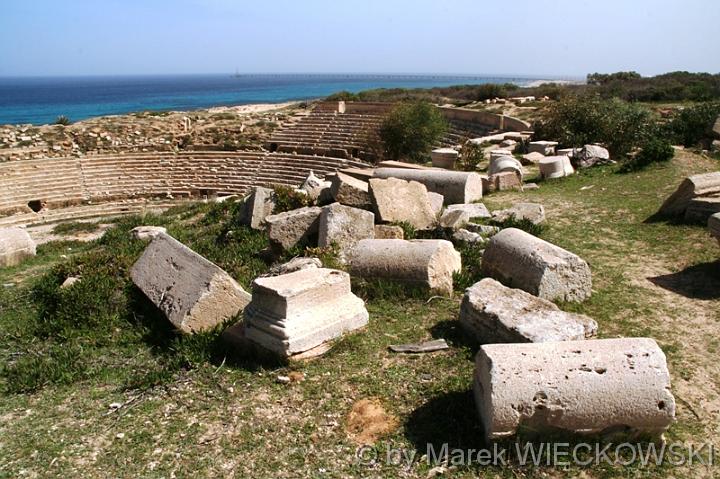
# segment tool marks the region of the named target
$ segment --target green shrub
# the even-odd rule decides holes
[[[484,159],[483,147],[470,141],[464,142],[464,144],[460,152],[459,163],[459,169],[466,171],[476,171],[478,166]]]
[[[650,111],[646,108],[617,99],[603,99],[596,95],[567,96],[551,106],[543,121],[535,126],[536,137],[545,139],[558,141],[562,147],[578,147],[586,144],[599,143],[606,145],[612,157],[624,157],[634,148],[644,143],[654,129],[655,121]]]
[[[64,115],[61,115],[56,118],[54,124],[66,126],[71,124],[72,123],[69,117],[68,117]]]
[[[674,143],[678,143],[688,147],[697,146],[701,144],[706,148],[713,137],[712,129],[715,121],[720,114],[720,102],[708,102],[684,109],[677,114],[666,124],[665,129],[667,138]]]
[[[651,164],[655,163],[666,162],[672,159],[674,155],[674,150],[670,143],[666,140],[661,138],[652,138],[645,143],[640,151],[635,157],[625,162],[621,168],[621,172],[635,171],[646,167]]]
[[[406,159],[417,162],[426,161],[432,148],[442,137],[448,129],[448,123],[439,110],[429,103],[421,101],[402,103],[393,108],[383,122],[380,129],[380,137],[384,143],[386,156],[395,160]]]
[[[299,208],[311,205],[310,198],[305,194],[300,193],[291,187],[283,185],[274,185],[275,201],[275,207],[272,213],[276,214],[293,210]]]

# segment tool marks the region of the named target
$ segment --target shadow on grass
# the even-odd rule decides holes
[[[455,320],[445,320],[437,323],[430,328],[430,333],[434,339],[445,339],[453,348],[467,348],[468,354],[467,360],[473,361],[478,350],[479,346],[477,342],[470,339],[460,326],[459,321]]]
[[[720,298],[720,261],[715,261],[691,266],[679,272],[647,278],[650,282],[660,287],[686,297],[695,299],[710,300]]]
[[[431,445],[437,454],[446,443],[449,449],[457,448],[462,449],[468,449],[484,447],[483,432],[477,415],[472,390],[444,393],[431,399],[411,413],[405,424],[406,435],[413,445],[421,454],[425,454]]]

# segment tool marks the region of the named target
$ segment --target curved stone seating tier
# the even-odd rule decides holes
[[[271,186],[275,184],[298,186],[312,170],[319,176],[345,168],[367,168],[367,164],[360,161],[329,157],[250,151],[228,152],[223,151],[177,152],[155,152],[111,155],[95,155],[79,158],[26,160],[0,163],[0,214],[7,215],[21,212],[14,219],[0,218],[8,223],[19,222],[23,223],[48,222],[41,213],[74,206],[128,199],[171,199],[244,193],[253,186]]]

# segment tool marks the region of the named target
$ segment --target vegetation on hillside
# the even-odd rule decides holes
[[[448,129],[448,123],[441,113],[432,104],[422,101],[401,103],[392,109],[382,122],[379,133],[384,145],[386,156],[394,160],[405,159],[416,162],[426,161],[433,146],[441,139]]]

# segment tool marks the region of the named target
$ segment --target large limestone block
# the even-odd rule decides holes
[[[452,204],[447,206],[446,211],[462,210],[467,212],[470,219],[485,218],[490,218],[491,215],[486,206],[482,203],[472,203],[468,204]]]
[[[319,222],[318,247],[326,247],[335,244],[343,251],[351,247],[358,241],[362,239],[370,239],[374,238],[374,214],[368,211],[343,205],[339,203],[333,203],[333,204],[323,207]]]
[[[578,168],[584,168],[610,163],[610,158],[609,151],[602,147],[595,145],[586,145],[573,155],[572,163]]]
[[[409,240],[389,239],[383,240],[376,239],[372,240],[362,240],[353,248],[350,259],[351,274],[366,278],[379,278],[421,285],[443,294],[450,294],[453,289],[453,273],[461,271],[461,256],[454,248],[451,242],[444,240]]]
[[[241,224],[247,225],[254,229],[262,229],[264,220],[267,216],[271,215],[275,205],[274,190],[262,187],[254,187],[249,195],[245,199],[240,214],[240,220]]]
[[[454,210],[446,210],[440,218],[439,223],[442,228],[447,228],[455,230],[460,228],[470,222],[470,217],[468,212],[459,208]]]
[[[510,287],[519,288],[541,298],[551,301],[582,301],[590,297],[592,284],[590,268],[586,262],[577,255],[516,228],[507,228],[494,235],[485,250],[482,261],[482,269],[485,274]]]
[[[223,270],[167,234],[160,233],[147,247],[142,255],[132,267],[131,277],[135,285],[145,294],[176,328],[185,333],[192,333],[212,328],[241,312],[250,300],[250,295],[232,278]]]
[[[36,244],[25,229],[17,227],[10,227],[6,228],[0,228],[0,267],[8,267],[18,265],[25,259],[36,255]]]
[[[443,209],[444,199],[443,195],[431,192],[427,192],[428,196],[432,209],[436,216],[439,216]]]
[[[371,205],[368,183],[348,175],[339,172],[332,178],[331,192],[334,199],[341,204],[368,209]]]
[[[533,153],[529,153],[522,156],[522,163],[525,165],[532,165],[537,164],[546,157],[542,153],[534,152]]]
[[[509,208],[501,210],[497,210],[492,213],[492,218],[498,222],[503,222],[513,218],[518,221],[527,220],[536,225],[543,224],[546,218],[543,205],[535,203],[518,203]]]
[[[512,171],[506,171],[497,173],[488,177],[484,183],[483,189],[487,193],[498,191],[518,190],[523,188],[522,176],[518,172]]]
[[[318,207],[305,207],[274,215],[268,216],[265,219],[269,238],[272,244],[283,249],[288,249],[300,242],[310,237],[318,232],[319,220],[322,208]]]
[[[498,440],[513,436],[521,430],[552,434],[561,431],[571,434],[595,435],[621,432],[659,436],[673,423],[675,415],[675,401],[670,389],[670,379],[665,356],[654,340],[645,338],[595,340],[515,344],[492,344],[481,346],[476,359],[474,390],[477,407],[487,440]]]
[[[681,216],[685,214],[691,200],[703,196],[710,196],[720,194],[720,171],[690,176],[682,181],[675,192],[667,198],[660,208],[659,213],[666,216]]]
[[[720,212],[720,196],[715,196],[713,197],[700,197],[689,201],[684,218],[685,222],[700,224],[706,224],[710,216],[716,213]]]
[[[443,194],[445,204],[471,203],[482,198],[482,179],[478,173],[441,170],[420,170],[396,168],[378,168],[373,175],[377,178],[397,178],[409,181],[416,181],[425,185],[428,191]]]
[[[370,182],[370,197],[378,220],[385,223],[400,222],[407,222],[415,228],[421,230],[430,229],[435,225],[436,215],[432,208],[425,186],[421,183],[394,178],[383,179],[373,178]]]
[[[545,155],[554,155],[558,142],[550,141],[533,141],[528,143],[528,153],[534,153],[536,152]]]
[[[245,308],[245,338],[283,357],[289,357],[310,350],[339,337],[348,332],[362,327],[367,324],[369,316],[363,301],[351,292],[349,275],[341,271],[323,268],[301,270],[281,276],[258,278],[253,282],[252,302]]]
[[[481,344],[498,343],[518,343],[581,340],[595,336],[598,324],[592,319],[584,315],[563,312],[552,302],[539,298],[519,289],[508,288],[492,278],[485,278],[466,290],[460,309],[459,321],[461,326],[467,333]]]
[[[720,245],[720,213],[715,213],[708,218],[708,229],[711,235],[712,236],[717,239],[717,240]]]
[[[456,162],[459,156],[458,151],[452,148],[440,148],[432,150],[431,154],[431,158],[433,167],[448,169],[453,169]]]

